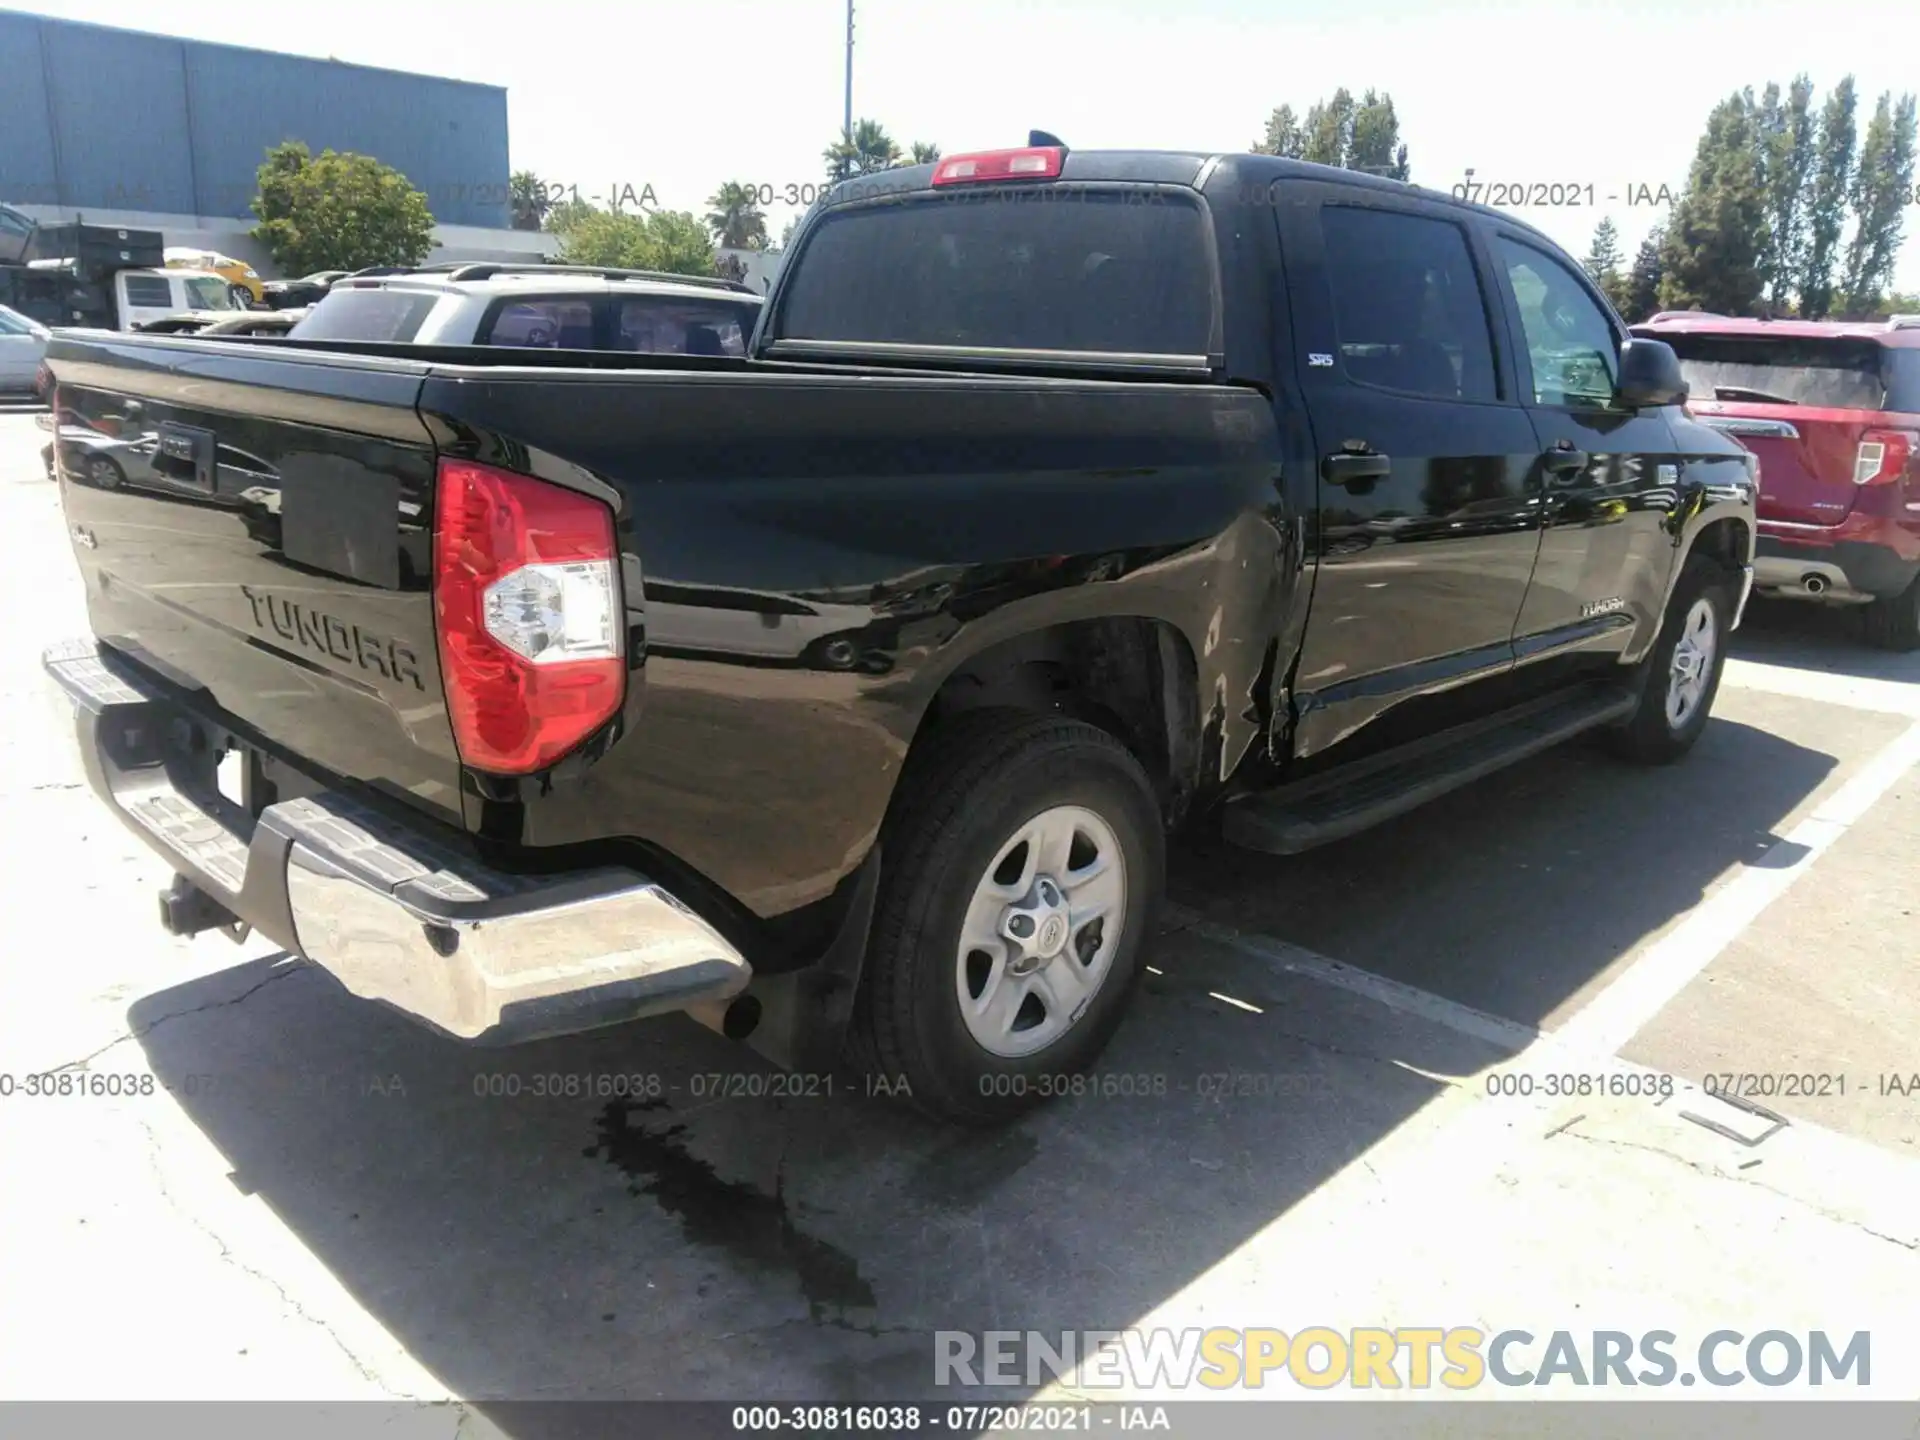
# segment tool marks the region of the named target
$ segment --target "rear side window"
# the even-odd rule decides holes
[[[756,312],[740,305],[698,303],[664,297],[632,297],[619,301],[612,344],[621,351],[739,357],[745,355]]]
[[[170,281],[166,277],[128,274],[124,280],[126,302],[132,306],[143,308],[173,308],[173,302]]]
[[[411,342],[439,299],[438,294],[385,288],[331,289],[288,333],[290,338],[306,340],[333,340],[383,342]]]
[[[1326,262],[1343,365],[1349,378],[1361,384],[1446,399],[1489,401],[1498,399],[1488,315],[1464,232],[1452,222],[1390,210],[1334,205],[1321,210]]]
[[[498,346],[587,350],[595,348],[593,306],[589,299],[549,297],[508,302],[498,310],[482,343]]]
[[[798,271],[787,288],[778,323],[779,338],[952,347],[1206,356],[1213,332],[1212,249],[1203,214],[1194,200],[1165,192],[1049,187],[1030,190],[963,192],[829,213],[797,256]]]
[[[1864,410],[1920,409],[1920,395],[1908,395],[1904,405],[1891,391],[1895,359],[1909,353],[1920,360],[1920,352],[1899,352],[1867,340],[1848,339],[1736,337],[1692,334],[1660,334],[1678,355],[1691,399],[1767,403]],[[1920,374],[1908,374],[1898,388],[1920,390]]]

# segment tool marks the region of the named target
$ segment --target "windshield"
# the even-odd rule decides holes
[[[1208,354],[1213,322],[1211,249],[1201,210],[1192,200],[1157,191],[1065,188],[1043,190],[964,192],[830,213],[805,241],[777,323],[779,338],[990,348],[1197,356]]]
[[[223,279],[209,276],[186,276],[184,280],[189,307],[198,310],[233,310],[239,308],[234,299],[229,283]]]
[[[1763,339],[1675,334],[1660,336],[1675,349],[1692,400],[1779,404],[1876,411],[1888,408],[1888,383],[1883,371],[1883,348],[1870,341],[1850,339]]]

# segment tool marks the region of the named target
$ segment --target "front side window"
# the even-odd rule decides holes
[[[1604,408],[1612,402],[1617,378],[1618,353],[1615,333],[1603,310],[1564,264],[1538,249],[1501,235],[1494,242],[1515,299],[1527,343],[1535,403],[1546,407]]]
[[[1445,399],[1491,401],[1498,398],[1489,320],[1464,232],[1452,222],[1390,210],[1331,204],[1322,210],[1323,237],[1342,363],[1349,379],[1365,385]]]
[[[190,276],[184,278],[188,304],[186,308],[198,310],[230,310],[236,308],[230,284],[223,279],[207,276]]]

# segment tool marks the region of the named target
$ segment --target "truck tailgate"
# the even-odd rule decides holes
[[[270,350],[251,343],[101,338],[56,340],[49,357],[59,386],[56,427],[62,499],[95,633],[104,645],[126,653],[176,684],[204,690],[222,711],[299,758],[457,821],[459,765],[440,678],[430,586],[435,453],[415,406],[426,367],[409,361]]]

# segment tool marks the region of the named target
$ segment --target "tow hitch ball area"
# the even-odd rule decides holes
[[[192,936],[208,930],[219,929],[236,943],[245,942],[251,928],[183,875],[176,875],[170,887],[159,895],[160,918],[163,929],[176,936]]]

